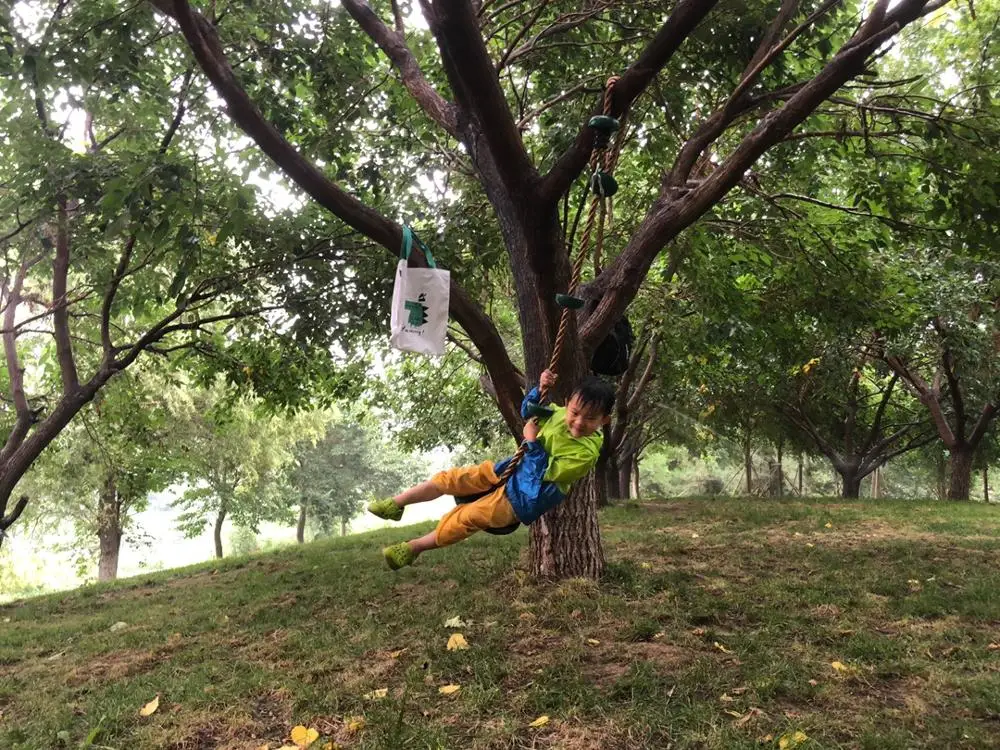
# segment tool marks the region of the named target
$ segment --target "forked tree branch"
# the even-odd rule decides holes
[[[620,117],[645,90],[694,30],[717,4],[719,0],[680,0],[653,39],[636,61],[623,73],[615,86],[610,115]],[[560,156],[542,182],[540,196],[543,201],[554,206],[562,194],[566,192],[588,162],[593,144],[593,132],[584,124],[572,146]]]
[[[149,0],[157,9],[176,20],[199,65],[227,106],[234,123],[250,136],[287,176],[322,206],[356,230],[380,244],[395,257],[402,242],[402,228],[345,192],[300,154],[267,120],[239,83],[229,65],[216,30],[204,17],[192,10],[186,0]],[[520,423],[519,407],[522,395],[516,385],[515,368],[509,357],[500,334],[491,320],[452,277],[450,292],[450,312],[480,350],[498,388],[498,404],[511,431],[518,431]],[[422,253],[415,249],[410,261],[416,264],[426,263]]]
[[[920,17],[928,0],[901,0],[886,16],[882,25],[863,38],[853,36],[810,82],[804,85],[779,109],[764,117],[717,169],[692,190],[678,194],[672,184],[667,184],[624,249],[595,282],[604,294],[580,331],[584,349],[589,352],[604,338],[634,298],[653,261],[665,245],[698,219],[740,182],[744,174],[766,151],[779,142],[847,81],[864,71],[869,57],[905,25]]]
[[[365,0],[342,0],[342,5],[371,39],[379,46],[399,72],[402,83],[428,116],[454,138],[458,138],[456,107],[443,98],[429,83],[420,69],[415,57],[406,44],[402,29],[402,20],[397,4],[393,3],[396,26],[396,31],[389,29],[378,17]]]

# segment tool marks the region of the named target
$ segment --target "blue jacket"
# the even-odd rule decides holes
[[[516,471],[507,482],[506,493],[516,515],[522,523],[529,524],[564,500],[573,481],[586,476],[598,460],[604,436],[599,433],[581,438],[571,437],[565,422],[565,408],[555,406],[553,415],[541,422],[538,440],[528,443],[526,452]],[[527,394],[521,406],[522,417],[528,418],[528,404],[539,400],[539,393],[536,387]],[[510,462],[509,458],[495,464],[494,469],[499,476]]]

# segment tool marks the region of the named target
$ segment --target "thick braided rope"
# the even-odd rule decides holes
[[[570,285],[567,294],[574,297],[582,275],[583,266],[588,254],[592,234],[599,214],[602,220],[598,235],[598,244],[603,246],[603,224],[605,196],[595,189],[590,205],[587,218],[576,257],[572,269]],[[570,307],[562,307],[560,321],[549,362],[548,369],[554,373],[557,371],[567,335],[570,319],[574,312]],[[594,174],[603,159],[605,170],[609,172],[617,162],[617,157],[612,153],[620,144],[619,138],[612,149],[605,147],[593,150],[589,164],[591,174]],[[527,444],[522,442],[497,482],[502,486],[513,475],[524,456],[527,449]],[[604,114],[609,115],[613,104],[613,90],[619,76],[611,76],[607,82],[604,97],[603,108]],[[540,389],[540,400],[545,401],[549,389],[544,384]],[[537,417],[532,417],[531,421],[537,422]]]

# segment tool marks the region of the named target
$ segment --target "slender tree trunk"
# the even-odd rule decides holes
[[[969,498],[974,450],[967,446],[952,449],[950,460],[950,476],[948,492],[948,499],[953,500],[967,501]]]
[[[990,503],[989,494],[989,467],[987,466],[983,468],[983,498],[985,503]]]
[[[778,498],[782,498],[784,494],[783,456],[783,440],[779,439],[777,445],[777,494]]]
[[[604,569],[604,559],[596,513],[596,477],[592,474],[575,484],[566,500],[533,524],[530,539],[533,575],[542,578],[565,578],[572,577],[599,578]]]
[[[227,513],[227,506],[224,502],[220,507],[214,526],[214,534],[215,552],[216,558],[223,559],[222,530]]]
[[[947,487],[947,466],[946,461],[943,455],[939,455],[937,463],[937,492],[938,500],[942,501],[946,499]]]
[[[638,499],[640,495],[639,461],[635,458],[633,458],[632,465],[632,473],[631,498]]]
[[[631,480],[634,463],[634,455],[628,454],[622,458],[618,466],[617,487],[617,496],[624,500],[631,499]]]
[[[345,517],[341,517],[341,536],[346,536],[347,534],[348,519]]]
[[[596,480],[599,485],[604,487],[604,492],[598,494],[597,500],[598,508],[605,507],[616,494],[617,484],[617,463],[613,451],[609,450],[606,443],[595,469]]]
[[[748,427],[745,437],[744,450],[746,492],[749,496],[753,494],[753,471],[752,456],[751,433]]]
[[[804,467],[803,453],[802,455],[801,451],[798,455],[797,478],[797,483],[798,493],[800,497],[803,495]]]
[[[301,544],[304,543],[304,535],[307,517],[307,508],[305,502],[300,505],[300,510],[297,524],[296,535],[297,543]]]
[[[879,499],[881,495],[882,473],[882,467],[877,467],[872,474],[871,489],[871,495],[872,499]]]
[[[100,491],[99,498],[98,521],[98,532],[100,547],[98,567],[98,581],[104,581],[116,580],[117,575],[122,535],[120,505],[118,491],[113,477],[108,477]]]

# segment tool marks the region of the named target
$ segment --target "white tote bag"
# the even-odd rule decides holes
[[[434,356],[444,355],[448,320],[450,288],[450,272],[437,268],[431,252],[412,232],[409,227],[404,227],[401,258],[397,266],[392,300],[390,344],[396,349]],[[414,238],[428,261],[429,268],[409,268],[408,261]]]

